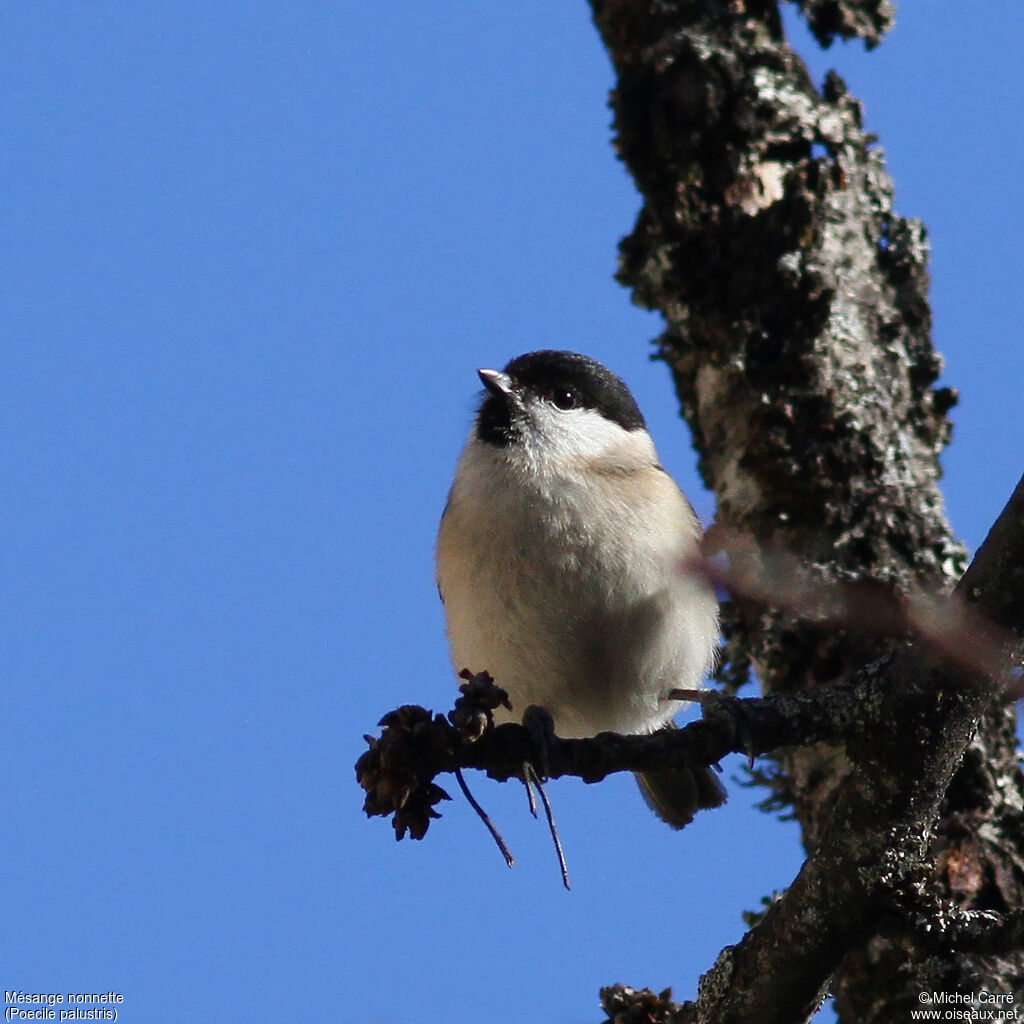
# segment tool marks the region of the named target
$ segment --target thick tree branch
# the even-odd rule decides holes
[[[634,230],[621,246],[620,276],[638,302],[665,314],[660,351],[671,367],[706,480],[717,494],[719,518],[767,550],[787,551],[828,587],[852,579],[877,581],[906,594],[940,592],[960,575],[966,559],[945,518],[938,483],[954,393],[933,387],[942,363],[930,344],[926,237],[922,224],[896,216],[882,152],[863,127],[861,108],[836,75],[829,75],[820,94],[782,36],[776,3],[763,0],[624,2],[592,0],[594,18],[619,76],[613,97],[618,148],[645,200]],[[764,1020],[770,1006],[802,1013],[850,945],[833,983],[840,1018],[861,1024],[896,1019],[922,987],[964,991],[1024,985],[1024,958],[1012,952],[999,961],[925,957],[908,940],[876,932],[879,895],[899,858],[930,865],[934,884],[965,910],[1006,910],[1024,900],[1024,781],[1017,765],[1011,713],[995,707],[973,728],[984,702],[969,673],[954,681],[919,650],[901,652],[878,680],[864,711],[875,727],[842,751],[820,746],[788,751],[781,757],[811,860],[780,906],[707,979],[700,997],[710,1016],[726,990],[750,985],[762,998],[733,1019]],[[749,660],[765,688],[803,690],[851,677],[885,648],[879,637],[848,629],[827,631],[740,597],[732,601],[726,674],[734,684]],[[801,4],[820,40],[857,33],[872,45],[891,19],[888,5],[868,0],[806,0]],[[991,593],[995,623],[1009,628],[1019,579],[1008,579],[1002,600],[968,577],[967,600]],[[1022,566],[1012,542],[999,543],[1011,568]]]
[[[996,625],[1019,635],[1024,634],[1024,506],[1024,477],[1022,477],[1008,503],[978,551],[975,558],[958,585],[958,591],[987,619]]]
[[[699,1001],[679,1020],[692,1018],[706,1024],[731,1021],[791,1022],[804,1020],[815,1011],[828,980],[848,949],[874,932],[887,915],[899,912],[903,925],[927,951],[1004,953],[1021,948],[1022,927],[1019,910],[1005,917],[938,908],[933,888],[921,882],[930,864],[933,831],[942,797],[984,710],[994,697],[993,679],[951,671],[918,643],[868,673],[856,696],[863,704],[846,744],[854,768],[843,785],[821,844],[808,859],[792,885],[736,947],[726,949],[713,969],[701,981]],[[1019,632],[1024,626],[1024,609],[1003,599],[1024,568],[1020,484],[960,587],[971,587],[975,606],[991,614],[1004,613],[1002,625]]]

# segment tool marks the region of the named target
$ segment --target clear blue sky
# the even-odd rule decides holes
[[[445,1022],[597,1021],[597,987],[615,980],[693,995],[697,975],[744,930],[739,914],[789,882],[800,861],[795,830],[751,809],[763,794],[730,784],[730,805],[675,835],[645,811],[630,780],[551,786],[575,887],[563,893],[544,826],[528,818],[521,789],[471,779],[520,861],[510,873],[465,805],[450,803],[424,843],[396,843],[385,820],[365,820],[351,766],[381,713],[404,701],[447,709],[454,690],[432,576],[432,539],[478,386],[473,370],[539,346],[581,349],[608,363],[632,384],[666,462],[710,519],[664,368],[647,360],[659,319],[635,309],[613,280],[616,240],[630,229],[639,201],[608,143],[610,69],[583,3],[322,4],[304,0],[171,4],[142,0],[8,0],[0,13],[0,288],[3,539],[0,989],[122,992],[121,1021]],[[812,55],[816,78],[834,64],[848,79],[888,154],[900,212],[927,221],[933,248],[935,339],[948,360],[944,382],[962,389],[944,488],[955,529],[974,548],[1022,472],[1021,351],[1022,124],[1019,0],[995,0],[975,12],[952,0],[904,0],[892,38],[868,56],[858,44]]]

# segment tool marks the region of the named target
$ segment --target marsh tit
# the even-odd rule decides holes
[[[563,351],[539,351],[516,357],[502,370],[478,370],[485,389],[476,420],[460,458],[437,540],[437,576],[455,670],[487,671],[510,696],[514,714],[498,711],[497,721],[519,719],[530,704],[548,711],[561,738],[588,737],[607,730],[627,734],[649,733],[669,725],[681,703],[666,698],[673,688],[697,688],[716,658],[719,614],[712,586],[695,568],[702,532],[689,502],[660,464],[643,417],[626,385],[605,367],[586,356]],[[637,774],[641,791],[654,812],[676,829],[688,824],[697,809],[721,805],[726,794],[711,768],[697,768]]]

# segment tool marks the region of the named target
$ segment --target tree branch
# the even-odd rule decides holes
[[[662,311],[667,323],[658,348],[671,369],[707,482],[717,495],[719,518],[767,550],[787,551],[827,586],[853,579],[883,583],[896,594],[940,593],[961,575],[966,559],[945,518],[938,482],[954,392],[933,387],[942,365],[930,342],[926,236],[922,224],[896,216],[882,152],[863,127],[861,106],[832,73],[820,93],[782,37],[777,5],[769,0],[669,0],[655,4],[592,0],[593,15],[619,77],[613,96],[618,149],[645,200],[633,231],[622,243],[619,276],[642,305]],[[1016,907],[1024,898],[1024,782],[1017,764],[1011,712],[995,706],[974,726],[986,702],[969,672],[943,672],[920,643],[891,661],[865,703],[866,731],[849,739],[845,753],[822,746],[791,749],[780,756],[810,859],[782,902],[705,980],[700,1000],[710,1014],[731,988],[738,1020],[786,1019],[811,1007],[830,970],[840,1018],[864,1024],[894,1019],[921,988],[967,991],[1024,984],[1024,959],[1013,952],[996,963],[961,957],[923,957],[900,937],[877,932],[879,901],[901,858],[924,865],[943,894],[967,910]],[[725,674],[735,685],[749,662],[766,689],[802,691],[852,677],[893,641],[843,628],[830,631],[740,597],[732,601]],[[855,33],[873,45],[892,12],[875,0],[806,0],[801,5],[820,41]],[[1007,580],[1002,600],[967,576],[964,597],[992,594],[994,623],[1009,628],[1020,579]],[[734,993],[748,985],[760,998],[741,1007]],[[1020,570],[1019,551],[1007,541],[1007,564]]]
[[[958,585],[959,592],[989,621],[1018,635],[1024,633],[1024,505],[1024,477],[1021,477],[1008,503],[987,536],[971,564]]]
[[[789,1023],[807,1019],[816,1009],[830,977],[848,949],[874,932],[886,915],[899,911],[904,921],[913,920],[915,938],[928,937],[928,951],[1004,952],[1021,948],[1021,913],[976,915],[957,910],[937,914],[933,887],[920,885],[932,864],[931,841],[942,797],[977,724],[995,692],[990,678],[968,675],[936,663],[931,651],[911,648],[901,652],[867,676],[855,693],[862,706],[845,744],[854,767],[842,787],[823,841],[806,861],[794,882],[736,947],[726,948],[713,968],[702,979],[693,1018],[703,1023],[750,1021]],[[1024,485],[1019,485],[960,586],[971,587],[975,606],[990,613],[1003,612],[1003,625],[1019,632],[1024,628],[1024,608],[1003,603],[1008,589],[1024,570],[1021,506]]]
[[[543,750],[547,777],[574,776],[593,784],[614,773],[686,767],[695,764],[713,764],[734,751],[752,757],[784,746],[814,742],[842,742],[860,716],[864,691],[857,686],[799,694],[780,694],[745,699],[709,694],[703,719],[681,728],[643,736],[603,733],[590,739],[551,739]],[[522,777],[523,764],[539,760],[531,732],[513,723],[465,727],[467,693],[473,709],[469,715],[475,722],[480,709],[495,708],[505,694],[483,673],[461,688],[464,697],[446,718],[410,704],[390,712],[380,721],[385,728],[379,738],[366,736],[370,748],[356,763],[357,780],[367,793],[364,809],[368,816],[392,816],[396,835],[422,839],[436,813],[433,808],[448,796],[435,782],[438,775],[466,768],[480,769],[498,781]]]

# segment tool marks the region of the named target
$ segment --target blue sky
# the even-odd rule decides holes
[[[630,229],[639,201],[608,143],[610,70],[584,4],[345,5],[276,0],[242,3],[10,0],[0,12],[0,221],[4,526],[0,654],[4,665],[0,989],[123,992],[122,1021],[468,1022],[597,1021],[597,988],[615,980],[693,995],[697,974],[744,931],[740,914],[789,881],[801,861],[795,830],[753,810],[761,794],[730,783],[730,804],[675,835],[648,814],[629,779],[550,787],[575,887],[563,893],[545,828],[528,817],[520,788],[470,779],[520,861],[510,873],[463,802],[449,804],[424,843],[395,843],[386,821],[364,819],[351,767],[381,713],[404,701],[447,709],[454,690],[432,575],[432,538],[478,388],[473,370],[536,347],[574,347],[607,362],[632,385],[668,466],[710,519],[664,368],[647,360],[660,320],[635,308],[613,278],[616,240]],[[871,55],[855,44],[820,54],[801,31],[795,37],[818,78],[833,65],[845,75],[887,151],[900,213],[925,219],[931,235],[936,342],[962,395],[944,486],[953,525],[975,548],[1022,472],[1020,281],[1022,118],[1017,42],[1024,28],[1020,0],[995,0],[975,15],[951,0],[904,0],[892,37]]]

